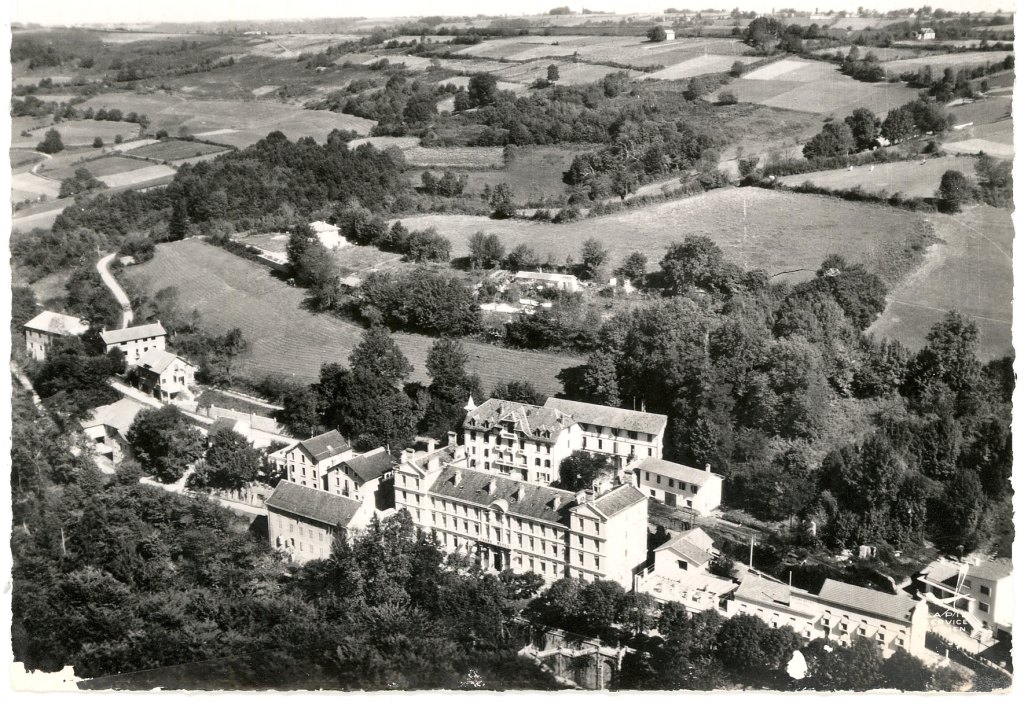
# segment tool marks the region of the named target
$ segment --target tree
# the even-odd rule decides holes
[[[803,151],[804,157],[809,160],[829,158],[848,155],[855,150],[856,144],[850,126],[845,123],[829,122],[823,127],[821,131],[804,146]]]
[[[904,691],[923,692],[931,688],[932,676],[932,671],[922,660],[908,653],[905,649],[898,647],[892,655],[883,662],[880,672],[883,685],[887,688]]]
[[[384,327],[374,326],[365,331],[359,343],[352,352],[349,361],[352,370],[366,373],[367,377],[383,381],[396,387],[412,373],[413,367]]]
[[[738,99],[735,93],[731,91],[724,91],[718,95],[718,105],[734,105],[738,103]]]
[[[94,140],[92,144],[93,149],[94,148],[102,148],[104,145],[102,138],[97,136]]]
[[[530,405],[543,405],[547,397],[538,391],[531,382],[518,380],[499,382],[492,391],[490,397],[515,402],[524,403]]]
[[[194,473],[189,477],[188,484],[189,488],[235,490],[243,489],[248,484],[256,480],[261,470],[262,456],[245,437],[232,430],[222,429],[208,438],[209,448],[204,459],[197,464]]]
[[[202,457],[203,449],[203,438],[199,431],[192,426],[176,406],[169,405],[156,409],[147,409],[140,411],[129,429],[126,437],[134,456],[147,472],[152,472],[162,483],[173,483],[181,478],[188,466]]]
[[[973,189],[968,179],[959,170],[947,170],[942,176],[937,194],[941,208],[948,213],[955,213],[960,212],[963,203],[970,200]]]
[[[493,105],[496,101],[499,94],[497,86],[497,77],[489,73],[476,73],[470,79],[468,85],[468,96],[470,107],[480,107]]]
[[[943,383],[955,394],[959,395],[968,393],[975,388],[981,374],[981,367],[976,355],[976,350],[979,334],[976,324],[956,311],[947,313],[943,319],[935,324],[926,336],[927,343],[916,355],[910,365],[904,391],[911,397],[922,395],[931,383]]]
[[[171,215],[168,225],[168,234],[171,240],[179,240],[185,238],[189,231],[190,221],[187,201],[183,198],[179,198],[173,202]]]
[[[893,144],[897,144],[912,137],[917,133],[913,113],[905,105],[889,111],[880,128],[880,135]]]
[[[846,117],[844,121],[851,131],[855,145],[856,151],[870,150],[877,146],[877,142],[881,129],[881,122],[874,113],[866,108],[857,108],[851,115]]]
[[[736,60],[732,65],[729,72],[731,76],[735,78],[739,78],[743,73],[745,69],[745,65],[742,61]]]
[[[450,258],[451,241],[437,233],[433,226],[425,230],[417,230],[409,234],[406,243],[406,259],[416,263],[433,262],[448,262]]]
[[[553,82],[558,81],[560,77],[558,64],[550,64],[547,68],[546,76],[548,81]]]
[[[707,236],[687,236],[683,243],[672,243],[660,263],[661,275],[666,289],[670,294],[677,295],[685,294],[691,287],[698,287],[711,292],[727,292],[731,290],[739,273],[738,267],[726,262],[719,246]]]
[[[495,186],[491,193],[490,200],[490,205],[492,209],[492,217],[498,219],[504,219],[513,217],[516,213],[513,193],[509,184],[503,182]]]
[[[635,251],[626,257],[619,269],[617,274],[625,281],[642,285],[646,276],[646,272],[648,259],[645,253]]]
[[[470,255],[470,260],[474,268],[490,269],[499,266],[506,252],[497,234],[489,234],[478,230],[470,239],[469,243]]]
[[[578,397],[584,401],[614,407],[619,407],[621,402],[615,357],[609,352],[601,351],[595,351],[588,358],[581,372],[578,389],[572,392],[574,397]]]
[[[647,38],[652,42],[662,42],[667,40],[667,34],[664,28],[659,25],[655,25],[648,30],[646,34]]]
[[[540,260],[535,251],[528,245],[524,243],[517,246],[504,258],[503,267],[513,271],[533,271],[538,267]]]
[[[464,407],[471,396],[477,399],[482,399],[482,392],[478,376],[469,374],[465,369],[470,359],[460,340],[445,337],[436,340],[428,352],[426,363],[427,370],[432,380],[427,390],[430,397],[426,412],[420,426],[433,437],[441,439],[448,431],[460,429],[465,418]]]
[[[35,150],[48,154],[56,154],[64,149],[64,145],[60,133],[55,129],[50,129],[45,133],[44,138],[37,146]]]
[[[583,279],[592,280],[596,277],[600,268],[607,260],[609,255],[609,251],[603,247],[603,244],[595,238],[587,238],[582,245],[581,256],[581,270]]]
[[[945,486],[940,503],[940,512],[936,519],[938,533],[935,538],[936,545],[945,551],[962,555],[970,552],[977,548],[981,540],[980,532],[985,502],[984,490],[977,473],[972,470],[964,470],[952,478]]]
[[[571,491],[575,491],[592,488],[594,483],[613,468],[608,456],[578,450],[573,452],[562,460],[559,466],[559,487]]]

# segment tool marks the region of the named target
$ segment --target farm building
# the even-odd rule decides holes
[[[664,28],[665,36],[665,41],[671,41],[675,40],[675,33],[674,29]]]
[[[571,292],[576,292],[580,290],[581,286],[576,276],[569,274],[536,272],[530,271],[518,271],[515,276],[516,281],[543,288],[551,288]]]
[[[33,359],[39,361],[45,360],[49,348],[57,338],[68,336],[77,336],[85,333],[88,329],[88,323],[84,320],[67,315],[50,311],[44,311],[32,319],[24,325],[26,340],[26,350]]]
[[[316,221],[309,224],[325,248],[332,249],[344,247],[348,245],[348,241],[341,235],[338,227],[323,221]]]
[[[934,29],[925,27],[918,31],[916,35],[916,39],[921,41],[936,40],[936,35]]]
[[[642,459],[632,468],[637,486],[646,494],[673,507],[684,506],[702,514],[706,514],[718,508],[721,502],[722,486],[722,477],[711,472],[709,467],[702,470],[652,457]]]

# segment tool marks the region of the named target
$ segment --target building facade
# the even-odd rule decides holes
[[[287,555],[292,561],[301,563],[329,557],[334,539],[338,534],[364,527],[372,516],[372,509],[357,501],[290,482],[282,479],[266,502],[269,535],[271,546]]]
[[[88,323],[84,320],[60,313],[49,311],[44,311],[33,318],[24,325],[27,352],[35,361],[42,361],[46,359],[48,352],[54,341],[60,338],[70,336],[80,336],[88,330]]]
[[[937,560],[926,567],[917,578],[922,593],[934,603],[972,617],[974,621],[967,620],[975,631],[987,631],[994,635],[1012,635],[1014,601],[1012,581],[1012,561],[1008,558],[984,559],[973,558],[967,562],[959,563],[944,559]]]
[[[536,287],[554,289],[569,292],[578,292],[582,287],[576,275],[556,273],[549,273],[529,271],[519,271],[514,275],[516,282]]]
[[[711,472],[709,468],[702,470],[651,457],[641,460],[631,470],[637,487],[646,495],[673,507],[683,507],[691,509],[700,514],[706,514],[720,507],[722,492],[722,477]]]
[[[637,576],[634,587],[635,591],[649,593],[660,605],[672,601],[680,604],[691,613],[698,613],[709,610],[720,611],[722,602],[736,587],[735,581],[713,575],[708,570],[710,561],[715,554],[712,539],[701,529],[695,528],[678,534],[654,550],[654,564]]]
[[[558,479],[559,465],[563,459],[582,446],[582,433],[579,425],[568,415],[552,409],[493,398],[476,407],[470,398],[463,427],[468,468],[498,474],[526,482],[548,484]]]
[[[109,331],[105,330],[101,332],[101,338],[105,346],[105,352],[109,353],[115,349],[120,349],[124,352],[128,366],[136,365],[143,355],[151,350],[166,350],[166,332],[160,322],[147,324]]]
[[[330,483],[327,476],[330,469],[355,455],[349,444],[336,429],[293,444],[268,455],[268,459],[288,481],[301,486],[306,486],[315,490],[324,490]]]
[[[551,397],[545,403],[544,408],[556,410],[572,417],[580,426],[582,437],[582,450],[612,457],[617,469],[622,469],[636,461],[649,458],[662,459],[664,433],[667,426],[667,417],[663,415],[580,402]]]
[[[161,400],[184,400],[192,398],[191,388],[195,383],[196,366],[179,356],[161,349],[155,348],[144,352],[135,363],[132,374],[135,378],[140,390]]]
[[[417,451],[405,450],[395,476],[395,508],[408,511],[417,525],[434,534],[447,552],[464,552],[489,570],[534,571],[550,582],[562,577],[576,577],[586,580],[609,579],[631,589],[633,576],[646,559],[647,515],[646,498],[630,485],[621,485],[599,496],[589,492],[574,493],[512,478],[499,473],[469,468],[464,446],[459,448],[451,438],[448,446]]]
[[[123,398],[117,402],[95,408],[88,419],[81,422],[83,434],[93,442],[96,453],[105,457],[117,464],[124,458],[129,448],[126,438],[128,431],[138,414],[145,406],[138,402],[129,398]]]

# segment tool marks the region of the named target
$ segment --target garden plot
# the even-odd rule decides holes
[[[407,162],[410,166],[423,167],[487,168],[504,166],[503,147],[413,147],[403,150]]]
[[[176,172],[174,168],[164,165],[151,165],[140,169],[108,175],[102,178],[103,182],[111,188],[133,186],[151,182],[158,182],[164,180],[170,180]]]
[[[363,144],[369,144],[380,150],[386,149],[390,147],[396,147],[403,149],[414,147],[419,145],[420,141],[418,137],[405,137],[375,136],[374,137],[362,138],[350,141],[348,144],[349,149],[354,149]]]

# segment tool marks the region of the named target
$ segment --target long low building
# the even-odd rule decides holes
[[[721,503],[723,478],[719,475],[712,473],[709,466],[703,470],[655,458],[645,458],[630,469],[634,476],[634,481],[643,493],[671,507],[683,507],[691,509],[701,514],[706,514],[718,508]]]
[[[630,590],[634,574],[644,565],[647,551],[647,500],[632,484],[621,485],[599,495],[585,491],[575,493],[468,468],[465,450],[452,439],[446,447],[429,446],[424,451],[405,450],[395,476],[395,507],[409,512],[417,526],[434,533],[447,552],[462,552],[474,557],[485,568],[496,571],[508,568],[516,572],[534,571],[550,582],[562,577],[575,577],[590,581],[607,578]]]

